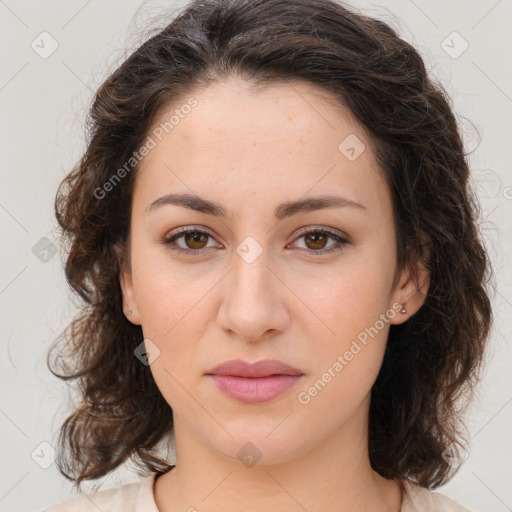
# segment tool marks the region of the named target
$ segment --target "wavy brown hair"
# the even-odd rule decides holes
[[[199,0],[186,5],[165,28],[145,42],[118,67],[98,89],[88,116],[87,150],[59,187],[55,203],[56,216],[68,249],[65,270],[66,279],[81,301],[82,309],[59,338],[67,343],[64,351],[51,346],[47,365],[59,379],[77,379],[80,401],[60,428],[57,468],[79,487],[83,480],[100,478],[130,459],[144,472],[165,472],[174,467],[155,453],[155,445],[173,429],[173,411],[159,392],[149,368],[134,357],[134,350],[143,340],[142,328],[129,322],[123,314],[119,277],[130,227],[131,196],[137,165],[106,192],[105,185],[142,145],[157,115],[167,106],[198,89],[236,74],[256,87],[292,80],[306,81],[334,95],[369,132],[374,155],[389,185],[394,205],[398,269],[410,263],[412,253],[421,257],[430,274],[430,286],[423,307],[404,324],[391,326],[382,368],[372,389],[369,422],[369,454],[372,468],[387,479],[412,480],[430,489],[445,483],[454,473],[442,453],[448,446],[463,446],[461,413],[479,379],[492,316],[488,288],[491,270],[477,224],[480,211],[470,184],[467,158],[448,95],[427,73],[420,54],[385,23],[357,13],[332,0]],[[55,351],[61,374],[52,369],[51,356]]]

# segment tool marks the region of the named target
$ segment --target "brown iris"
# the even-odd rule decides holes
[[[319,232],[315,232],[311,233],[308,233],[304,235],[303,235],[306,241],[306,244],[309,248],[314,249],[321,249],[325,247],[325,244],[328,237],[324,234]],[[313,246],[311,247],[307,242],[308,239],[313,239]]]
[[[184,238],[185,242],[189,248],[194,249],[201,249],[207,244],[208,236],[206,233],[203,233],[195,231],[184,234]],[[202,238],[205,244],[200,246]],[[193,245],[195,244],[199,244],[199,246]]]

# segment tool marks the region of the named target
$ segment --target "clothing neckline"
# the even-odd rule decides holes
[[[155,493],[155,486],[156,480],[168,472],[154,472],[140,482],[140,490],[137,497],[136,504],[136,512],[160,512],[156,504]],[[401,507],[399,512],[414,512],[416,509],[415,504],[417,500],[429,494],[428,490],[411,481],[405,480],[395,480],[400,487],[401,495]]]

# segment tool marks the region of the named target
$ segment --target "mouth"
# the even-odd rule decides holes
[[[244,403],[260,403],[269,401],[283,394],[295,386],[305,376],[303,372],[280,361],[274,360],[264,360],[251,364],[238,359],[222,363],[206,374],[217,385],[218,389],[231,398]]]

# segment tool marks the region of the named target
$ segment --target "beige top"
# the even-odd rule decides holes
[[[138,482],[124,485],[113,489],[101,490],[87,494],[81,494],[58,505],[42,510],[41,512],[129,512],[159,512],[154,499],[153,488],[156,472]],[[406,482],[401,512],[472,512],[468,509],[463,507],[447,497],[439,493],[430,491],[413,483]]]

